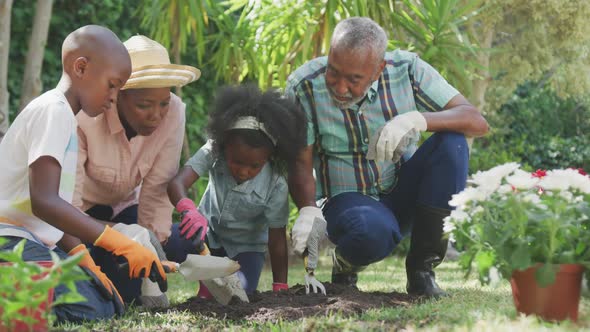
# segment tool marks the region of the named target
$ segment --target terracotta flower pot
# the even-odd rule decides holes
[[[32,310],[28,310],[24,308],[20,310],[20,314],[33,317],[36,321],[32,326],[30,331],[40,332],[44,331],[48,331],[48,323],[47,318],[43,315],[50,309],[54,296],[54,289],[50,289],[47,294],[47,301],[42,303],[39,307]],[[24,322],[19,320],[11,321],[11,328],[9,329],[3,325],[2,321],[0,321],[0,332],[11,331],[29,331],[28,325]],[[44,267],[49,267],[53,266],[53,261],[39,261],[34,263],[36,263]],[[33,276],[33,281],[41,278],[45,275]],[[0,262],[0,265],[13,265],[9,262]],[[1,313],[2,308],[0,308]]]
[[[534,314],[546,320],[555,321],[559,321],[569,319],[576,322],[578,318],[578,309],[580,298],[583,269],[582,265],[572,264],[561,264],[554,283],[544,288],[539,286],[535,278],[535,272],[538,267],[532,267],[525,270],[513,272],[511,280],[512,294],[517,311],[527,315]]]

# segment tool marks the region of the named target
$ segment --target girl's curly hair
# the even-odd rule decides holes
[[[276,90],[269,90],[262,93],[256,85],[250,84],[235,86],[227,86],[220,88],[217,92],[213,108],[209,114],[209,120],[207,128],[209,136],[213,141],[213,153],[220,154],[223,150],[226,142],[232,138],[237,137],[243,140],[248,145],[256,148],[265,146],[272,150],[271,162],[284,173],[287,165],[294,161],[298,153],[306,144],[306,115],[295,103],[284,97]],[[239,117],[252,116],[257,118],[276,141],[276,147],[265,133],[259,130],[241,129],[230,129]]]

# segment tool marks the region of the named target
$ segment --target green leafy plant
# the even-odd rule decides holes
[[[543,286],[553,284],[559,264],[572,263],[590,266],[590,178],[581,171],[573,169],[559,169],[532,173],[522,170],[518,163],[507,163],[483,172],[478,172],[472,176],[469,187],[453,197],[449,204],[457,208],[445,221],[445,230],[464,251],[459,262],[469,275],[474,264],[477,268],[480,281],[484,283],[496,282],[501,277],[509,279],[514,270],[523,270],[541,263],[536,273],[536,280]]]
[[[475,140],[471,150],[470,167],[471,172],[488,169],[494,166],[511,161],[517,161],[527,168],[533,169],[544,168],[551,169],[572,167],[590,169],[590,147],[587,143],[587,137],[586,133],[590,131],[590,110],[588,102],[579,98],[562,98],[541,82],[529,82],[518,87],[508,102],[495,112],[485,115],[492,129],[491,133]]]
[[[24,322],[30,329],[38,322],[38,318],[51,322],[54,318],[50,313],[50,308],[57,305],[80,302],[86,300],[76,289],[75,282],[89,279],[86,275],[78,266],[81,256],[77,255],[62,260],[55,253],[51,252],[53,266],[48,267],[42,266],[34,262],[24,261],[22,255],[25,245],[25,240],[18,243],[13,249],[0,251],[0,260],[9,263],[0,265],[0,326],[7,327],[10,331],[18,321]],[[53,300],[40,317],[35,317],[34,313],[45,303],[47,303],[50,290],[63,283],[70,291]]]

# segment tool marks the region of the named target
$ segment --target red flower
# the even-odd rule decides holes
[[[571,167],[568,169],[572,169],[578,171],[579,174],[586,176],[587,174],[584,170],[583,168],[577,168]]]
[[[547,171],[545,170],[539,169],[532,173],[533,178],[534,177],[543,178],[545,175],[546,177]]]

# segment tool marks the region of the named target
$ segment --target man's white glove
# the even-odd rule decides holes
[[[311,206],[307,206],[299,209],[299,215],[295,222],[291,232],[291,236],[294,253],[301,256],[307,247],[307,242],[313,227],[314,219],[319,218],[325,221],[323,214],[320,208]]]
[[[416,134],[426,130],[427,126],[426,120],[422,114],[418,111],[412,111],[403,114],[399,114],[389,121],[371,137],[366,158],[370,160],[375,160],[379,162],[386,161],[398,162],[401,158]]]
[[[161,256],[164,252],[159,242],[155,236],[151,236],[149,230],[137,224],[129,224],[117,223],[112,228],[123,234],[133,240],[137,242],[155,254],[162,260]],[[165,308],[169,307],[169,301],[165,293],[161,291],[157,283],[151,281],[147,278],[143,278],[142,281],[140,299],[144,308]]]
[[[317,267],[320,253],[320,244],[324,236],[326,235],[327,223],[323,218],[319,218],[315,217],[307,243],[307,255],[304,259],[306,272],[305,277],[306,294],[309,294],[311,288],[313,289],[313,293],[317,293],[319,289],[322,294],[326,295],[326,290],[322,283],[315,278],[314,271]]]
[[[312,271],[311,273],[310,273],[306,273],[305,276],[305,284],[306,294],[310,294],[310,288],[314,291],[312,292],[317,294],[318,290],[324,295],[326,295],[326,290],[324,285],[316,279]]]
[[[308,252],[307,253],[307,260],[305,268],[313,271],[317,268],[320,252],[320,244],[326,234],[327,222],[322,218],[315,218],[312,227],[310,234],[308,238],[307,245]]]

